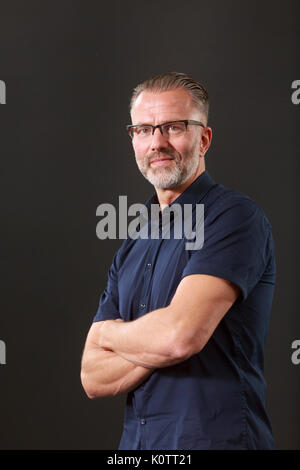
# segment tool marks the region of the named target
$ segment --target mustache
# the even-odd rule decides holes
[[[179,155],[175,152],[172,150],[167,149],[163,151],[155,151],[151,152],[146,155],[147,162],[150,163],[158,158],[166,157],[167,156],[172,158],[173,159],[177,160],[179,159]]]

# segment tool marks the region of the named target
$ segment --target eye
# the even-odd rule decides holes
[[[136,131],[137,135],[142,136],[149,135],[151,133],[151,129],[153,129],[149,126],[140,126],[136,128]]]
[[[172,123],[173,124],[168,124],[164,126],[164,129],[168,132],[172,131],[170,132],[172,132],[177,130],[178,128],[178,126],[177,125]]]
[[[166,132],[170,134],[175,134],[177,135],[183,133],[185,129],[185,127],[184,123],[180,122],[171,122],[173,123],[166,124],[165,129]]]

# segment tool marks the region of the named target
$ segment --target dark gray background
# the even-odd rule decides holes
[[[124,126],[129,122],[128,102],[132,87],[150,75],[173,70],[190,73],[207,86],[211,99],[210,123],[214,132],[212,146],[206,158],[207,169],[216,181],[248,194],[262,206],[273,227],[277,256],[278,277],[267,344],[265,369],[268,386],[268,406],[278,449],[300,449],[300,367],[291,363],[291,342],[300,338],[298,299],[299,259],[298,236],[298,170],[300,106],[291,103],[291,82],[300,78],[299,51],[299,1],[149,1],[64,1],[2,1],[0,7],[0,77],[7,85],[7,105],[0,105],[1,223],[1,299],[0,338],[7,344],[7,364],[0,367],[0,448],[8,449],[117,449],[122,427],[124,396],[91,401],[84,394],[79,380],[81,354],[86,335],[103,289],[111,259],[121,241],[99,241],[96,236],[96,207],[103,202],[118,203],[118,195],[127,195],[129,203],[145,201],[154,191],[138,172]]]

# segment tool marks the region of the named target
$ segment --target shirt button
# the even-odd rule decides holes
[[[141,308],[145,308],[147,306],[144,304],[140,304],[140,305]]]
[[[147,267],[148,269],[151,268],[152,264],[151,263],[147,263]]]
[[[141,419],[140,421],[140,425],[141,423],[142,425],[146,424],[146,420],[145,419]]]

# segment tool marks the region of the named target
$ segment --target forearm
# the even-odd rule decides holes
[[[112,351],[105,350],[100,348],[89,349],[84,356],[82,363],[81,375],[81,379],[83,387],[90,398],[94,398],[106,396],[114,396],[119,394],[126,393],[134,389],[150,376],[153,371],[153,369],[143,367],[136,365],[129,361],[121,357]]]
[[[152,311],[133,321],[126,322],[115,320],[106,320],[100,325],[97,345],[114,351],[120,356],[139,366],[158,368],[169,366],[183,361],[200,352],[209,340],[217,326],[239,296],[241,291],[238,286],[225,279],[209,275],[195,274],[183,278],[179,285],[169,306]]]
[[[99,344],[103,347],[113,350],[120,356],[136,365],[147,367],[164,367],[173,365],[184,360],[185,357],[178,341],[178,332],[180,328],[180,323],[174,316],[171,318],[172,313],[167,307],[150,312],[136,320],[129,322],[122,322],[108,321],[104,322],[100,330],[99,340]]]

